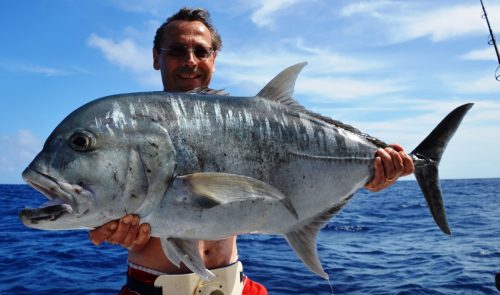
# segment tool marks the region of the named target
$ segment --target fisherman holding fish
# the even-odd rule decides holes
[[[212,75],[215,70],[215,60],[222,46],[222,39],[210,21],[208,10],[183,8],[160,26],[156,33],[153,50],[153,68],[161,72],[165,92],[185,92],[201,89],[207,91]],[[127,215],[119,220],[109,222],[90,232],[90,239],[96,246],[106,241],[112,244],[118,244],[128,249],[128,262],[127,283],[119,294],[161,294],[168,289],[169,294],[191,294],[202,287],[197,283],[199,279],[183,263],[180,268],[167,259],[163,252],[159,238],[151,237],[149,224],[140,224],[139,216]],[[233,286],[231,294],[267,294],[266,288],[244,276],[240,280],[241,264],[238,260],[236,241],[236,235],[219,241],[200,241],[198,245],[199,251],[207,269],[214,270],[220,283]],[[413,171],[413,161],[399,145],[391,145],[392,148],[378,149],[374,162],[374,177],[365,187],[374,192],[379,191],[391,185],[401,176],[410,175]],[[216,290],[216,285],[207,286],[208,290]],[[163,288],[158,288],[153,285],[159,285]]]

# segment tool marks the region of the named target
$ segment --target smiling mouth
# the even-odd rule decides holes
[[[185,74],[178,74],[178,77],[182,79],[190,79],[190,80],[194,79],[198,79],[202,76],[201,75],[193,73],[189,74],[187,73],[183,73]]]

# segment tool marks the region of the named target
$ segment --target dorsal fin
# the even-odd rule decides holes
[[[274,101],[281,104],[285,105],[294,110],[300,112],[306,111],[304,107],[302,106],[292,97],[296,80],[299,74],[303,67],[308,63],[303,62],[294,65],[287,68],[281,72],[266,85],[257,95],[259,97]]]
[[[289,67],[282,71],[265,86],[257,95],[258,96],[284,105],[294,111],[306,114],[310,116],[328,123],[340,128],[347,130],[365,138],[374,144],[379,147],[384,147],[388,146],[386,143],[376,138],[362,132],[352,126],[322,115],[313,112],[308,110],[301,105],[292,97],[296,80],[300,72],[307,63],[308,62],[302,62]]]

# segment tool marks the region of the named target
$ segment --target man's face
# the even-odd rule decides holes
[[[154,68],[161,71],[163,85],[164,91],[179,92],[183,92],[192,90],[198,87],[208,87],[213,72],[215,68],[215,62],[216,52],[212,52],[208,57],[204,58],[196,57],[205,49],[211,50],[212,44],[211,34],[207,27],[201,22],[197,21],[183,21],[179,20],[171,22],[163,33],[162,39],[161,50],[153,49],[154,64]],[[183,48],[188,50],[184,56],[178,56]]]

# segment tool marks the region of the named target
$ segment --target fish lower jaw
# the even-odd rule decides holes
[[[46,229],[50,229],[49,224],[56,221],[60,218],[65,215],[72,215],[74,211],[70,205],[64,203],[60,204],[56,204],[56,202],[51,201],[38,208],[26,208],[20,211],[19,216],[22,221],[26,226],[34,228]],[[51,206],[47,204],[52,203]]]

